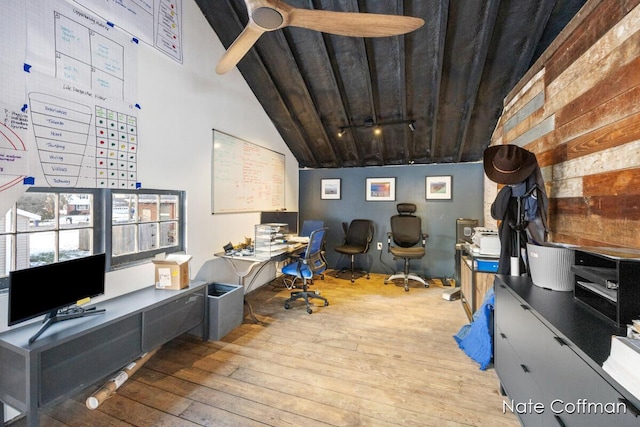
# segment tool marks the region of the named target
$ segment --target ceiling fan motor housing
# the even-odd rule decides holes
[[[282,15],[275,9],[267,7],[260,7],[253,10],[252,15],[252,20],[259,26],[266,30],[274,30],[279,28],[283,24],[284,20]]]

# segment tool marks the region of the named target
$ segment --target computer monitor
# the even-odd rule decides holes
[[[298,212],[280,211],[263,211],[261,213],[260,224],[277,223],[284,223],[288,225],[288,229],[290,234],[298,234]]]

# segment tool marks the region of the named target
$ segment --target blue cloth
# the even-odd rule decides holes
[[[495,298],[492,287],[487,292],[483,303],[473,316],[471,323],[463,326],[458,333],[454,337],[460,348],[472,359],[480,364],[480,369],[485,370],[491,362],[493,357],[493,339],[492,316]]]

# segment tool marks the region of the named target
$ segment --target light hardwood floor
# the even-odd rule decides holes
[[[330,305],[324,308],[319,300],[313,314],[307,314],[301,301],[287,311],[282,306],[289,292],[274,281],[246,296],[262,324],[256,324],[247,317],[243,324],[220,341],[206,342],[187,334],[168,343],[109,399],[96,410],[88,410],[83,403],[99,385],[92,386],[76,396],[41,411],[42,426],[390,426],[520,426],[514,414],[504,413],[497,377],[492,367],[483,371],[459,349],[453,337],[467,321],[460,301],[449,302],[442,299],[443,288],[434,283],[429,289],[416,284],[406,293],[401,283],[383,285],[384,275],[372,275],[370,280],[360,278],[354,283],[331,272],[322,280],[317,280],[313,286],[329,299]],[[25,425],[23,419],[11,424],[17,426]]]

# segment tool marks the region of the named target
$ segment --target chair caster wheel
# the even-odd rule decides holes
[[[307,310],[306,310],[308,314],[312,314],[312,312],[313,312],[311,308],[307,308]]]
[[[324,304],[325,307],[329,305],[329,302],[327,301],[325,301]]]
[[[284,306],[285,309],[290,309],[291,307],[289,303],[285,303]]]

